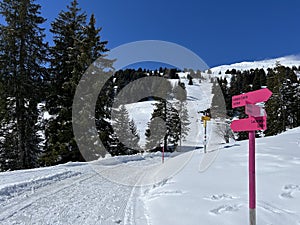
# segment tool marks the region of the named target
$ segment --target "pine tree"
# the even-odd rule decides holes
[[[39,112],[37,106],[44,95],[43,91],[44,77],[46,73],[45,65],[47,53],[47,45],[44,41],[44,30],[40,27],[46,20],[40,16],[40,5],[36,4],[34,0],[26,0],[22,1],[12,0],[5,0],[0,3],[0,13],[5,19],[6,23],[0,27],[1,38],[0,43],[0,77],[5,87],[4,105],[6,109],[0,123],[2,137],[0,149],[0,154],[5,156],[5,160],[1,162],[0,169],[5,170],[28,168],[36,167],[39,163],[37,162],[40,152],[39,144],[41,140],[38,134],[39,129],[38,116]]]
[[[146,138],[146,144],[145,149],[146,151],[153,150],[161,150],[161,145],[164,144],[166,132],[166,125],[165,120],[161,117],[154,117],[152,113],[152,117],[149,123],[148,122],[148,127],[145,134]]]
[[[168,151],[168,144],[171,144],[175,149],[177,146],[180,139],[181,123],[178,111],[168,102],[165,100],[161,100],[160,102],[155,104],[155,108],[152,114],[152,117],[145,134],[147,142],[146,145],[146,150],[150,150],[156,147],[160,147],[161,144],[163,144],[165,151]]]
[[[226,85],[222,83],[222,80],[218,79],[217,79],[213,82],[212,93],[213,95],[211,107],[211,113],[212,117],[217,118],[224,118],[226,115],[226,102],[224,101],[224,97],[226,101],[227,91],[227,87],[225,87]],[[230,102],[228,103],[230,107],[229,110],[231,107],[231,99],[230,97]]]
[[[182,141],[186,140],[186,138],[188,135],[190,122],[189,120],[189,116],[187,108],[187,104],[186,101],[180,101],[179,104],[179,117],[180,121],[179,128],[179,136],[180,146],[180,150],[181,152],[182,142]]]
[[[261,89],[262,83],[261,85],[260,74],[258,71],[258,69],[257,69],[253,72],[254,74],[254,78],[252,84],[252,90],[257,90]]]
[[[129,123],[130,134],[132,134],[132,139],[130,140],[131,144],[131,146],[132,146],[134,150],[138,150],[141,151],[141,149],[138,143],[139,143],[140,139],[137,129],[136,125],[133,119],[131,119],[131,121]]]
[[[112,117],[114,125],[113,124],[115,143],[115,147],[114,151],[109,152],[113,155],[117,155],[134,154],[141,150],[138,144],[139,140],[140,139],[138,134],[137,133],[137,129],[133,119],[130,120],[128,111],[124,105],[120,105],[119,109],[113,109],[113,115]]]
[[[72,107],[74,95],[78,84],[82,76],[90,64],[99,57],[107,50],[105,46],[107,42],[100,41],[99,33],[101,29],[95,28],[95,17],[92,15],[88,24],[86,23],[87,17],[86,13],[82,12],[78,5],[78,0],[73,0],[70,6],[67,7],[68,11],[62,11],[51,25],[51,31],[54,37],[54,46],[50,47],[51,59],[51,74],[49,78],[50,84],[49,88],[51,90],[46,102],[46,107],[52,117],[48,122],[46,129],[46,150],[42,160],[44,165],[50,165],[72,161],[82,161],[84,160],[75,141],[72,126]],[[97,120],[97,124],[101,123]],[[94,159],[92,155],[90,159]]]
[[[5,96],[4,87],[2,83],[2,81],[0,78],[0,115],[1,115],[4,113],[5,107]],[[0,117],[1,119],[2,117],[0,116]],[[1,78],[1,74],[0,76]]]
[[[260,69],[259,71],[260,77],[260,81],[261,87],[264,86],[268,85],[267,84],[267,79],[266,74],[264,69]]]
[[[257,90],[261,89],[262,86],[266,86],[266,75],[264,70],[262,69],[258,70],[257,68],[254,72],[253,86],[253,90]]]
[[[191,75],[189,78],[188,86],[189,85],[193,85],[193,79]]]

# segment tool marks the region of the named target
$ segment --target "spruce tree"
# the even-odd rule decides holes
[[[150,127],[146,130],[146,141],[147,139],[146,147],[148,151],[163,144],[165,151],[168,151],[168,144],[171,144],[175,149],[177,146],[180,139],[181,123],[178,111],[173,107],[171,103],[170,103],[165,100],[161,100],[160,102],[155,104],[155,108],[152,114],[151,122],[147,125]]]
[[[84,160],[76,144],[72,128],[72,107],[74,95],[78,84],[82,76],[90,64],[99,57],[107,50],[105,46],[107,42],[101,42],[99,33],[101,29],[95,28],[95,17],[92,15],[87,25],[87,15],[79,8],[77,0],[73,0],[69,6],[67,6],[68,11],[62,11],[51,25],[51,29],[54,39],[54,46],[50,47],[51,63],[51,73],[49,78],[50,84],[49,88],[51,90],[46,102],[46,108],[52,116],[47,125],[46,130],[46,150],[42,160],[44,165],[50,165],[72,161],[82,161]]]
[[[260,73],[258,73],[258,70],[255,70],[254,75],[254,77],[252,85],[252,90],[258,90],[260,89],[262,85],[261,84],[260,77]]]
[[[130,140],[131,144],[133,150],[137,150],[141,151],[141,149],[139,145],[140,138],[137,130],[137,127],[133,119],[131,119],[130,123],[129,121],[129,126],[130,134],[132,135],[132,139]]]
[[[132,154],[137,153],[140,149],[138,145],[139,139],[139,137],[137,133],[137,129],[133,120],[130,120],[128,111],[124,105],[120,105],[119,109],[114,109],[113,114],[114,132],[114,136],[116,139],[115,146],[115,150],[111,152],[109,152],[113,155],[117,155]]]
[[[41,128],[39,127],[38,118],[39,112],[37,106],[44,95],[43,90],[44,77],[46,74],[46,69],[44,66],[47,60],[47,45],[44,41],[44,29],[40,27],[46,20],[40,16],[40,5],[36,4],[34,0],[25,0],[21,1],[15,0],[3,0],[0,4],[0,12],[5,20],[5,24],[1,25],[0,30],[1,35],[0,46],[0,77],[3,83],[5,92],[3,103],[6,109],[2,114],[0,123],[2,139],[0,143],[1,156],[5,155],[5,160],[1,162],[0,169],[7,170],[19,169],[36,167],[38,163],[37,161],[40,153],[40,149],[39,145],[41,141],[38,132]]]
[[[161,150],[162,145],[164,145],[167,130],[166,127],[166,123],[164,118],[161,114],[158,118],[157,116],[157,112],[155,115],[153,111],[152,117],[149,123],[148,124],[148,128],[147,128],[145,133],[146,139],[146,144],[145,149],[146,151],[157,150]]]
[[[257,68],[254,72],[253,86],[253,90],[257,90],[261,89],[262,86],[266,86],[266,75],[264,70],[262,69],[258,70]]]

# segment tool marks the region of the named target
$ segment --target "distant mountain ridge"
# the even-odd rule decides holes
[[[275,68],[278,63],[281,65],[289,67],[297,66],[295,67],[299,68],[300,64],[300,55],[291,55],[289,56],[281,57],[272,59],[268,59],[259,61],[248,61],[231,64],[227,65],[223,65],[211,68],[212,73],[216,75],[217,73],[218,75],[221,71],[222,76],[228,70],[236,69],[242,71],[259,68],[257,69],[263,69],[267,70],[269,68]]]

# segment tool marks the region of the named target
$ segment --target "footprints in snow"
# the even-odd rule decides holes
[[[216,215],[220,215],[224,213],[233,212],[235,212],[239,210],[242,206],[241,204],[224,204],[216,208],[209,211],[212,214]],[[238,198],[227,194],[221,194],[219,195],[214,195],[207,197],[203,198],[206,200],[213,201],[230,201]]]
[[[299,185],[289,184],[290,185],[285,185],[283,188],[284,192],[280,195],[282,198],[290,199],[294,198],[293,195],[296,192],[300,192],[300,187]]]
[[[227,205],[223,205],[215,209],[210,210],[210,213],[217,215],[218,215],[228,212],[234,212],[239,210],[242,206],[241,204],[232,204],[234,205],[229,204]]]
[[[222,195],[213,195],[209,197],[206,197],[203,199],[215,201],[222,200],[230,200],[238,198],[230,195],[224,194],[220,194]]]
[[[214,195],[207,197],[203,198],[206,200],[213,201],[226,201],[226,203],[216,208],[209,211],[211,214],[218,215],[225,213],[231,212],[235,212],[241,209],[243,206],[242,204],[232,203],[231,205],[230,201],[234,201],[232,200],[239,198],[226,194],[222,194],[220,195]],[[300,195],[300,185],[292,184],[288,184],[283,187],[283,193],[280,194],[280,197],[286,199],[293,199],[297,193]],[[265,202],[258,202],[257,204],[258,208],[260,208],[266,211],[276,214],[288,214],[291,213],[287,210],[283,210],[279,208]]]

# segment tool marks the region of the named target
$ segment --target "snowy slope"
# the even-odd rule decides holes
[[[300,56],[285,56],[287,57],[282,57],[273,59],[269,59],[260,61],[248,62],[241,62],[233,64],[227,65],[223,65],[212,68],[211,69],[214,75],[219,76],[220,71],[222,76],[224,76],[226,71],[234,69],[242,71],[259,68],[257,69],[264,69],[266,72],[268,68],[275,68],[277,63],[279,63],[284,66],[290,67],[291,68],[294,66],[299,67],[300,65]]]
[[[202,127],[200,119],[201,115],[198,111],[204,110],[210,107],[212,96],[211,92],[212,84],[208,80],[200,84],[198,79],[194,79],[194,85],[188,85],[187,73],[179,73],[180,81],[185,84],[187,92],[187,107],[189,112],[190,118],[190,129],[189,136],[183,141],[182,145],[187,149],[191,150],[191,147],[199,147],[203,143],[199,141],[203,136],[203,130],[198,128]],[[148,122],[150,121],[152,112],[153,112],[154,108],[155,101],[149,101],[145,102],[142,102],[125,105],[128,111],[130,116],[134,121],[137,127],[137,129],[140,135],[140,143],[139,143],[142,147],[145,146],[146,141],[145,138],[145,132],[148,127]],[[173,79],[169,80],[173,86],[178,83],[179,80]]]
[[[203,156],[201,152],[196,152],[189,163],[180,173],[158,185],[144,191],[143,200],[145,201],[147,218],[149,218],[148,224],[178,224],[233,225],[248,224],[248,172],[247,168],[248,152],[248,145],[247,141],[241,141],[221,148],[218,156],[209,169],[204,172],[199,172],[199,165]],[[257,166],[257,224],[296,225],[300,225],[300,129],[298,128],[277,136],[259,139],[257,141],[257,150],[256,154]]]

